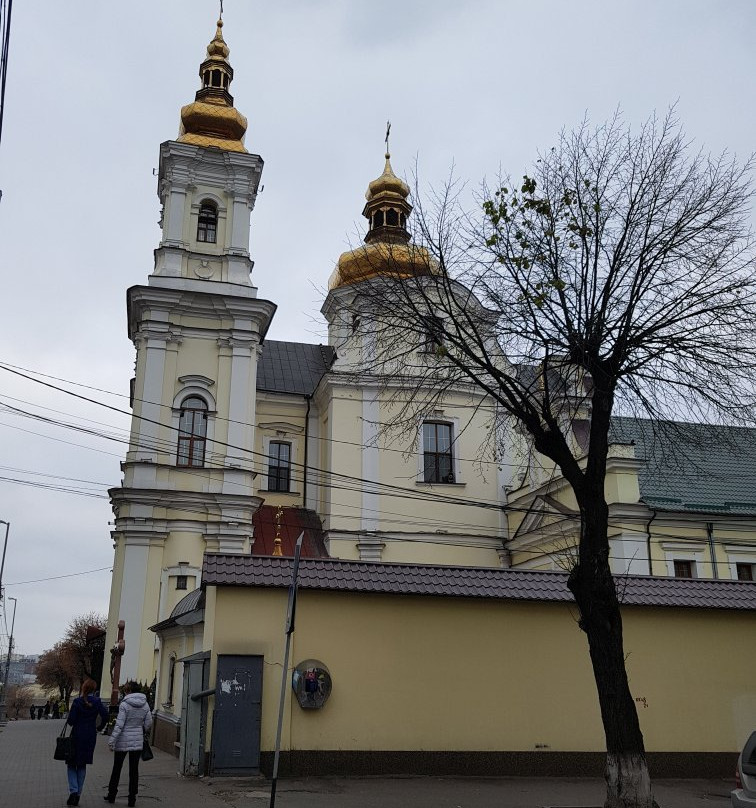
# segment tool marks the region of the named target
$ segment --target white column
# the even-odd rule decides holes
[[[141,674],[138,669],[140,657],[140,644],[143,634],[145,588],[148,578],[149,538],[145,537],[138,538],[128,537],[125,545],[121,594],[118,613],[118,619],[125,621],[124,637],[126,646],[121,665],[122,677],[137,677]]]
[[[169,335],[162,333],[156,334],[146,329],[139,335],[141,342],[140,348],[144,356],[144,375],[142,401],[135,403],[134,412],[137,417],[133,418],[134,428],[131,449],[133,453],[133,459],[156,463],[158,459],[158,445],[162,420],[161,404],[163,393],[167,342]]]
[[[183,229],[187,190],[186,186],[172,185],[166,201],[163,226],[163,246],[183,246]]]
[[[623,533],[619,537],[609,538],[610,558],[610,566],[613,574],[622,575],[626,574],[637,575],[649,575],[648,545],[646,535],[638,533]]]

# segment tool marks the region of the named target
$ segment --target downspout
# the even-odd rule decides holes
[[[304,395],[307,402],[304,439],[305,440],[304,449],[304,457],[303,480],[302,486],[303,494],[303,508],[307,508],[307,482],[308,460],[309,436],[309,418],[311,406],[311,395]]]
[[[707,539],[709,547],[711,565],[712,567],[712,576],[715,580],[719,577],[717,567],[715,551],[713,529],[713,523],[707,521],[706,525]]]
[[[651,529],[651,525],[655,518],[657,517],[658,513],[656,509],[652,509],[652,517],[648,520],[646,528],[647,536],[647,549],[649,572],[648,571],[649,576],[653,576],[652,565],[652,552]]]

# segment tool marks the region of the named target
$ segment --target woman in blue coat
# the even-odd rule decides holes
[[[73,756],[67,763],[69,791],[68,806],[78,806],[86,774],[86,766],[92,763],[98,728],[96,719],[101,718],[101,726],[108,721],[108,710],[99,698],[93,694],[97,687],[96,682],[87,678],[82,685],[79,697],[74,700],[66,722],[72,726]]]

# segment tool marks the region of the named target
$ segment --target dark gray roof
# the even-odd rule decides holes
[[[335,559],[301,559],[299,571],[300,589],[403,595],[450,596],[525,601],[573,602],[573,598],[567,587],[567,573],[542,572],[495,568],[480,568],[346,561]],[[718,580],[662,578],[643,576],[623,576],[616,579],[622,602],[626,605],[731,609],[756,609],[756,583]],[[287,558],[207,553],[204,558],[203,585],[286,588],[290,585],[293,561]]]
[[[263,391],[301,395],[311,395],[314,391],[323,375],[328,371],[335,357],[335,350],[330,346],[270,340],[265,340],[257,372],[257,389]]]
[[[614,442],[635,443],[635,458],[645,461],[639,472],[640,498],[652,508],[669,511],[750,515],[756,514],[756,429],[736,427],[630,418],[613,418],[612,423],[612,438]]]
[[[193,590],[183,597],[176,605],[168,618],[150,627],[150,630],[156,631],[180,625],[190,625],[200,622],[204,619],[204,610],[205,600],[204,589],[198,588]]]

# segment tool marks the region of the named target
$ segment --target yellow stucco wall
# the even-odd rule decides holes
[[[574,605],[304,592],[299,597],[291,663],[314,657],[327,664],[333,678],[333,695],[323,710],[308,712],[287,703],[282,749],[357,750],[531,750],[542,744],[559,751],[602,751],[603,737],[585,638],[577,627]],[[742,641],[756,629],[756,615],[723,611],[634,608],[624,609],[627,661],[632,693],[637,700],[648,751],[736,751],[746,726],[756,723],[756,645]],[[205,648],[212,648],[211,683],[214,679],[217,653],[264,655],[262,750],[273,749],[284,642],[285,591],[209,587],[206,620]]]

